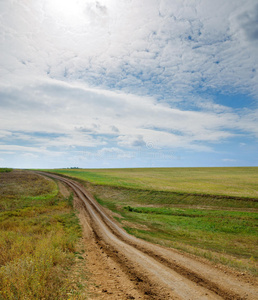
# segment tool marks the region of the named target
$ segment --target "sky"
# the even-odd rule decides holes
[[[70,167],[93,168],[172,167],[257,166],[258,109],[258,0],[252,0],[89,0],[0,0],[0,166],[19,168],[63,168]]]

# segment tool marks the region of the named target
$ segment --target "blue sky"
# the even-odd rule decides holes
[[[27,168],[87,167],[91,168],[132,167],[257,166],[258,108],[258,4],[256,0],[207,0],[203,1],[163,0],[35,0],[19,1],[1,0],[0,5],[0,112],[0,166]]]

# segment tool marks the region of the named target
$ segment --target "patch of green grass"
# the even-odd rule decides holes
[[[0,168],[0,173],[3,173],[10,172],[14,169],[10,168]]]
[[[0,215],[0,299],[67,299],[74,283],[69,278],[69,270],[75,263],[76,255],[75,255],[77,244],[81,236],[81,229],[77,217],[72,208],[72,196],[65,198],[58,192],[58,187],[54,182],[33,174],[16,170],[10,173],[6,173],[0,179],[1,188],[0,199],[1,208]],[[80,299],[80,295],[77,293],[76,299]]]
[[[141,223],[147,225],[151,230],[153,232],[167,236],[167,238],[176,240],[179,239],[191,240],[192,242],[207,248],[224,250],[227,249],[228,254],[240,254],[241,256],[258,258],[257,248],[252,246],[258,243],[257,220],[257,214],[245,212],[246,213],[237,212],[211,211],[192,209],[155,208],[137,207],[136,208],[126,207],[125,210],[130,212],[126,214],[128,220],[135,223]],[[239,244],[240,238],[242,243],[246,244],[245,251],[241,248],[232,246],[238,242]]]
[[[222,251],[217,251],[217,249],[212,248],[201,247],[200,243],[194,243],[180,239],[171,239],[170,235],[164,236],[166,235],[157,234],[157,232],[148,231],[140,229],[124,226],[124,228],[128,233],[145,240],[150,242],[177,249],[199,256],[203,257],[216,263],[223,264],[236,269],[240,271],[246,271],[251,274],[257,276],[258,274],[257,260],[253,257],[245,258],[240,255],[229,255],[222,246]]]
[[[104,201],[99,197],[96,195],[95,194],[95,198],[98,202],[100,204],[106,207],[114,212],[119,212],[119,210],[118,210],[115,202],[109,201]]]
[[[165,207],[134,207],[128,206],[123,208],[130,212],[142,213],[143,214],[162,215],[174,217],[183,217],[197,219],[204,219],[206,218],[211,221],[214,217],[216,223],[218,223],[217,226],[221,226],[225,219],[227,219],[230,221],[230,225],[232,225],[232,229],[228,230],[231,232],[237,227],[235,225],[239,222],[243,223],[241,229],[246,230],[252,228],[256,228],[255,222],[258,221],[258,217],[257,213],[253,212],[232,211],[218,210],[193,209],[188,209]]]

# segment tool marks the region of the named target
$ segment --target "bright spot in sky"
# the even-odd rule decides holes
[[[47,0],[46,6],[46,10],[48,14],[52,16],[58,23],[65,23],[69,25],[77,25],[83,20],[83,16],[84,12],[83,2],[79,0]]]

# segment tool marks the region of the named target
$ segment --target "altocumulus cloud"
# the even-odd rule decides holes
[[[258,81],[257,26],[258,6],[256,1],[156,1],[76,0],[12,1],[4,0],[0,3],[1,50],[0,62],[1,66],[0,101],[1,112],[0,143],[1,164],[19,167],[63,167],[68,164],[86,167],[117,166],[150,166],[150,153],[162,153],[153,164],[157,166],[218,165],[256,165],[256,140],[258,133],[257,118]],[[172,152],[183,158],[179,161],[166,154]],[[234,158],[223,158],[233,152]]]

